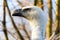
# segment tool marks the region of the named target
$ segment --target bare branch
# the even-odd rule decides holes
[[[26,29],[24,23],[23,25],[23,29],[25,32],[29,40],[31,40],[29,35]]]
[[[12,22],[13,26],[15,29],[18,35],[21,40],[25,40],[24,39],[18,29],[17,26],[16,26],[14,21],[12,17],[11,18],[11,13],[8,6],[7,1],[5,0],[8,12]]]
[[[4,40],[8,40],[7,30],[6,25],[6,15],[5,6],[6,8],[5,0],[4,0],[3,5],[4,3],[3,8],[4,11],[3,14],[4,12],[3,17],[3,22],[2,20],[3,27],[3,31],[5,35],[5,37],[6,39]],[[4,29],[5,27],[5,31]]]

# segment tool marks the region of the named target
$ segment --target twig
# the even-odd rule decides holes
[[[20,2],[21,1],[16,0],[22,8],[23,7],[25,6]]]
[[[9,12],[9,15],[11,19],[13,26],[15,29],[18,35],[21,40],[25,40],[24,39],[18,29],[14,22],[13,18],[11,17],[11,13],[7,4],[7,1],[5,0],[8,12]]]
[[[4,12],[3,17],[3,22],[2,20],[3,27],[3,31],[5,35],[6,40],[8,40],[7,30],[6,25],[6,15],[5,6],[6,8],[5,0],[4,0],[3,7]],[[4,30],[4,28],[5,28],[5,29]]]
[[[23,25],[23,30],[24,30],[29,40],[31,40],[29,35],[25,27],[25,26],[24,22],[23,24],[22,27]]]
[[[12,38],[13,37],[17,40],[19,39],[16,39],[14,35],[15,34],[13,34],[9,31],[7,30],[8,33],[11,34]]]

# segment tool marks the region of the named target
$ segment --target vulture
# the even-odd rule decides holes
[[[27,7],[23,7],[20,9],[13,10],[15,11],[13,12],[12,16],[22,17],[28,20],[31,26],[30,29],[31,27],[31,40],[45,40],[45,38],[46,26],[48,21],[48,17],[46,13],[40,8],[36,6],[25,6]]]

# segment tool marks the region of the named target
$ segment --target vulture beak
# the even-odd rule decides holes
[[[22,9],[17,9],[17,11],[16,9],[12,15],[13,16],[25,17],[23,14]]]

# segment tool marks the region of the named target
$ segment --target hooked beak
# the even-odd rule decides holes
[[[14,16],[25,17],[22,13],[16,13],[12,14],[12,16]]]
[[[20,9],[16,10],[15,11],[12,15],[13,16],[25,17],[23,14],[22,10]]]

